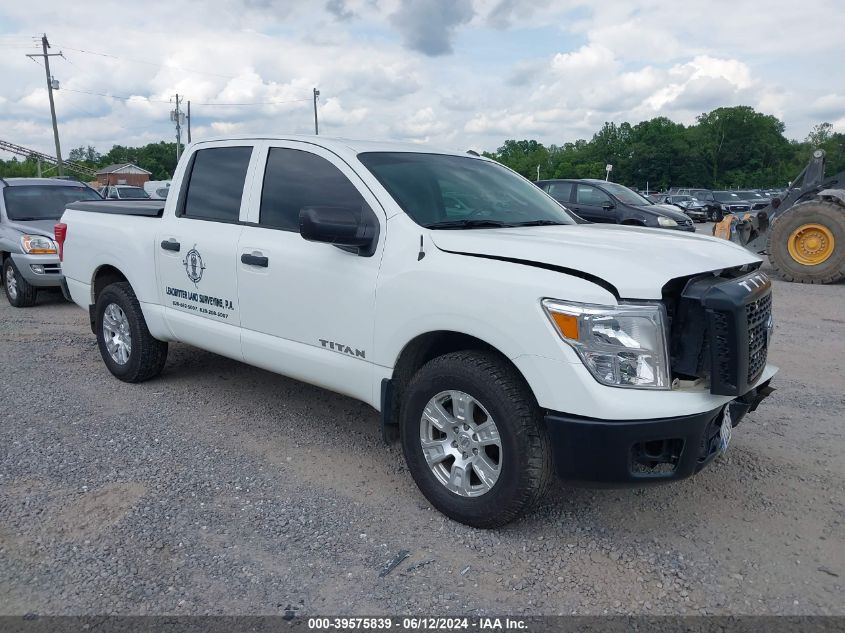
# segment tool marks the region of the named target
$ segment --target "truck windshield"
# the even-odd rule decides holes
[[[377,178],[398,204],[416,223],[429,228],[447,229],[495,228],[508,226],[570,224],[576,223],[563,207],[550,198],[533,184],[497,163],[474,158],[450,155],[406,152],[371,152],[358,155],[359,160]]]
[[[6,213],[9,220],[23,221],[32,220],[52,220],[59,219],[68,204],[81,200],[101,199],[100,195],[90,187],[82,186],[25,185],[27,186],[9,186],[4,188],[4,194]]]

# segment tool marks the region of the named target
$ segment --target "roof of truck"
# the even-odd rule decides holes
[[[292,134],[290,135],[242,135],[211,138],[193,143],[196,145],[226,141],[235,141],[239,140],[250,141],[268,140],[275,141],[294,141],[313,144],[337,152],[351,152],[356,154],[366,152],[398,152],[433,153],[466,156],[468,151],[442,148],[420,143],[397,142],[393,141],[358,140],[325,136]]]

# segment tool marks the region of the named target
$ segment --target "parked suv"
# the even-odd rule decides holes
[[[694,232],[695,228],[691,219],[676,207],[664,204],[656,204],[625,186],[615,183],[592,179],[574,180],[540,180],[536,184],[559,202],[582,218],[591,222],[646,226],[657,228],[666,228]]]
[[[53,227],[68,203],[81,200],[102,199],[93,188],[76,181],[61,179],[21,178],[0,179],[0,256],[4,290],[11,306],[26,307],[34,304],[38,288],[59,287],[61,280],[61,268],[57,248],[53,239]]]
[[[763,209],[769,206],[771,202],[771,198],[764,196],[758,192],[747,190],[733,192],[740,198],[749,203],[752,211],[755,211]]]
[[[714,191],[713,195],[715,199],[719,204],[720,209],[723,214],[728,213],[732,213],[736,214],[748,212],[752,209],[751,203],[741,198],[736,192],[728,191]]]

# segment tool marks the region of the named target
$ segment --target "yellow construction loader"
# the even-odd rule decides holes
[[[714,236],[732,241],[759,254],[767,254],[772,265],[786,281],[820,284],[833,283],[845,278],[845,170],[829,178],[824,178],[825,152],[819,149],[814,152],[810,161],[782,198],[773,198],[769,207],[740,215],[727,214],[714,227]]]

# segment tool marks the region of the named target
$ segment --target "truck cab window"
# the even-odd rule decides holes
[[[219,147],[200,150],[195,154],[188,182],[184,205],[181,215],[190,218],[229,222],[238,222],[242,195],[247,171],[252,151],[252,147]]]
[[[305,151],[283,148],[270,148],[268,156],[261,196],[259,223],[263,226],[298,232],[300,209],[310,206],[370,208],[350,180],[336,167],[322,157]]]

